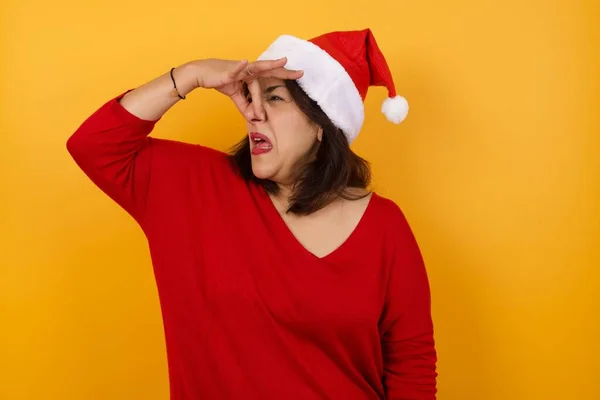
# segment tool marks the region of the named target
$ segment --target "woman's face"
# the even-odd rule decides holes
[[[275,78],[259,78],[254,83],[253,92],[260,95],[260,99],[252,98],[251,94],[248,99],[255,103],[260,100],[260,107],[254,107],[247,126],[250,144],[252,171],[257,178],[271,180],[281,185],[289,185],[294,182],[301,168],[313,158],[320,143],[322,132],[321,128],[314,123],[302,112],[294,101],[283,80]],[[255,109],[260,109],[264,111],[263,118],[258,114]]]

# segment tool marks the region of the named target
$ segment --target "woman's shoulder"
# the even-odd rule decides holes
[[[383,216],[387,218],[404,218],[404,214],[399,204],[394,200],[390,197],[388,197],[376,191],[372,191],[372,203],[377,212]]]
[[[383,221],[396,221],[405,219],[404,214],[396,201],[389,197],[387,197],[376,191],[363,188],[359,188],[347,187],[344,192],[345,202],[348,204],[356,205],[356,208],[362,208],[361,205],[364,205],[364,211]]]
[[[376,222],[381,228],[385,229],[389,232],[399,233],[409,231],[411,230],[407,217],[400,204],[395,200],[391,198],[374,191],[373,192],[370,207],[372,207],[372,213]]]
[[[243,178],[237,172],[229,154],[223,150],[205,145],[160,138],[152,138],[150,145],[152,149],[153,176],[152,180],[154,187],[159,187],[161,191],[168,190],[174,193],[189,193],[189,189],[193,187],[202,187],[203,197],[215,192],[224,193],[235,191],[244,186]]]
[[[172,139],[152,137],[148,137],[152,146],[155,148],[159,155],[170,158],[170,161],[176,162],[177,161],[186,163],[192,161],[196,161],[204,159],[207,157],[212,160],[223,159],[228,155],[226,153],[213,147],[211,147],[201,144],[193,143]],[[204,156],[199,159],[198,156]]]
[[[222,168],[222,172],[233,171],[232,166],[229,160],[229,154],[222,150],[212,147],[206,145],[161,138],[148,138],[151,142],[150,146],[154,149],[153,155],[158,163],[163,167],[181,172],[188,171],[209,171]]]

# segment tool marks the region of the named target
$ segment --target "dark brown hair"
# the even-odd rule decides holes
[[[322,139],[315,160],[304,166],[294,186],[288,212],[305,215],[317,211],[339,197],[352,200],[362,198],[369,194],[354,195],[347,189],[352,188],[367,189],[370,183],[371,175],[369,163],[352,151],[342,130],[338,129],[317,104],[304,92],[296,81],[286,79],[285,84],[293,100],[307,117],[322,128]],[[245,180],[262,185],[268,193],[275,194],[279,193],[279,187],[275,182],[257,178],[252,171],[249,139],[245,137],[232,148],[230,157],[235,167]]]

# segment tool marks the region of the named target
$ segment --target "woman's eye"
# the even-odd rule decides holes
[[[270,101],[284,101],[283,98],[280,97],[275,95],[271,95],[273,96],[269,96],[267,100]],[[250,103],[252,102],[252,97],[250,96],[246,96],[247,101]]]

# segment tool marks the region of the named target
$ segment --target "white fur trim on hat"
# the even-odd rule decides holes
[[[324,50],[313,43],[290,35],[281,35],[259,56],[257,60],[287,58],[286,69],[303,70],[303,76],[298,79],[298,84],[322,109],[335,125],[343,131],[349,143],[352,143],[360,131],[364,121],[364,104],[361,96],[352,79],[341,64]]]

